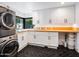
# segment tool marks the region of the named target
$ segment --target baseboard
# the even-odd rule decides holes
[[[57,49],[57,47],[55,46],[46,46],[49,48]]]
[[[32,45],[36,46],[45,47],[45,45],[41,44],[32,43],[28,43],[28,45]]]
[[[53,46],[47,45],[40,44],[32,43],[27,43],[30,45],[38,46],[42,47],[46,47],[45,46],[49,48],[57,49],[57,46]]]

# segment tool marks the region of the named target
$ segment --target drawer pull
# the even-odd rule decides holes
[[[24,40],[24,37],[22,35],[22,40]]]
[[[51,39],[49,35],[48,38],[49,41]]]
[[[36,39],[36,35],[34,35],[34,39]]]

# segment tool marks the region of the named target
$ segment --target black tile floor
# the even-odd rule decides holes
[[[54,49],[43,47],[33,46],[29,45],[26,47],[18,53],[17,52],[17,57],[79,57],[79,53],[78,53],[74,50],[69,50],[69,49],[62,46],[59,46],[57,50],[55,49]]]

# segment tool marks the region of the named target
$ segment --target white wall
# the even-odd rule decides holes
[[[11,10],[15,11],[17,16],[24,17],[24,18],[28,17],[32,17],[30,10],[29,10],[27,5],[26,7],[26,3],[22,2],[0,2],[0,4],[4,4],[9,6]]]
[[[16,13],[16,15],[18,15],[24,17],[32,17],[32,11],[35,10],[39,10],[49,8],[53,8],[58,7],[67,6],[74,5],[74,2],[64,2],[66,3],[62,5],[60,2],[0,2],[1,4],[5,4],[10,6]]]
[[[73,18],[75,17],[74,14],[75,14],[74,11],[74,6],[69,6],[71,7],[66,7],[56,8],[46,9],[42,10],[34,11],[33,16],[33,24],[37,25],[38,23],[37,22],[39,19],[39,25],[50,25],[48,24],[52,25],[64,25],[62,24],[66,25],[70,25],[74,24],[75,19]],[[65,23],[65,21],[67,18],[67,23]],[[50,24],[49,20],[51,20],[51,24]]]
[[[78,2],[75,6],[75,12],[76,22],[75,23],[79,24],[79,4]]]

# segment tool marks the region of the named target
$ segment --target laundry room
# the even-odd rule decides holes
[[[79,57],[79,2],[0,2],[0,57]]]

